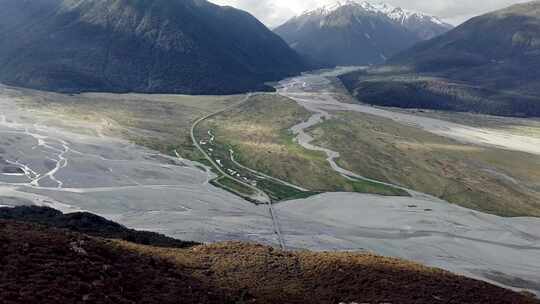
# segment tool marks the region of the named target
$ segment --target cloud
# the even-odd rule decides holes
[[[249,12],[261,20],[262,22],[271,27],[276,26],[281,24],[291,17],[300,13],[311,7],[316,7],[322,5],[328,1],[314,0],[294,0],[290,1],[282,0],[209,0],[212,2],[222,5],[228,5],[245,10]]]
[[[526,2],[530,0],[386,0],[387,3],[408,9],[420,11],[440,17],[448,22],[456,25],[476,15],[478,15],[514,4]],[[337,2],[336,0],[210,0],[213,2],[222,5],[228,5],[246,10],[254,15],[268,26],[273,27],[277,26],[293,16],[301,13],[307,10],[311,10],[320,6]]]

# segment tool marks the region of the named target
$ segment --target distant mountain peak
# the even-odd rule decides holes
[[[406,9],[398,7],[382,2],[375,2],[351,0],[344,0],[342,1],[337,1],[331,4],[324,5],[314,10],[305,11],[302,15],[310,15],[327,16],[344,7],[352,7],[363,10],[363,11],[375,14],[381,14],[400,24],[404,24],[412,20],[422,20],[425,22],[429,22],[446,27],[449,29],[453,27],[439,18],[425,13]]]
[[[331,4],[322,6],[304,13],[291,19],[274,30],[295,49],[317,65],[324,66],[375,64],[382,63],[389,57],[413,45],[418,42],[432,38],[450,30],[452,26],[433,16],[397,7],[381,2],[375,2],[352,0],[342,0]]]

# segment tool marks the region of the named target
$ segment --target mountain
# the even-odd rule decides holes
[[[452,26],[434,17],[381,3],[377,4],[349,0],[331,5],[322,7],[293,18],[274,30],[278,34],[283,38],[296,50],[317,65],[325,67],[340,65],[361,65],[382,63],[391,56],[423,40],[432,38],[449,30]]]
[[[520,90],[536,95],[540,93],[540,0],[528,3],[515,5],[507,8],[474,18],[446,34],[432,40],[420,44],[398,55],[389,62],[393,64],[402,64],[411,66],[418,71],[429,72],[433,71],[438,72],[443,71],[450,77],[455,79],[474,82],[492,88]]]
[[[342,77],[351,91],[362,101],[382,105],[429,108],[460,111],[465,111],[508,116],[531,116],[540,117],[540,0],[510,7],[473,18],[445,34],[419,44],[395,56],[388,61],[389,67],[360,72]]]
[[[301,71],[306,68],[300,57],[283,40],[246,12],[229,7],[222,7],[203,0],[0,0],[0,81],[6,84],[47,90],[70,92],[91,91],[209,94],[225,94],[266,88],[263,82],[277,80]]]

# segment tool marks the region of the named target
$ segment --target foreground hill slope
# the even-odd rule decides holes
[[[432,38],[449,30],[452,26],[441,21],[435,17],[394,7],[387,4],[374,4],[364,1],[356,1],[348,0],[307,12],[291,19],[274,30],[285,39],[293,48],[319,66],[328,67],[339,65],[359,65],[383,63],[389,57],[411,46],[420,41]]]
[[[56,230],[28,224],[0,221],[0,286],[2,290],[0,294],[0,302],[5,304],[18,303],[177,303],[226,303],[224,296],[204,287],[202,283],[191,277],[169,262],[120,248],[106,241],[62,230]]]
[[[454,275],[447,272],[396,259],[379,257],[371,254],[339,253],[283,252],[269,247],[242,243],[223,243],[183,249],[145,246],[123,241],[113,241],[29,223],[0,220],[0,289],[0,303],[32,303],[38,300],[42,303],[298,303],[384,302],[406,304],[411,303],[539,303],[533,298],[482,282]]]
[[[86,91],[108,91],[121,92],[130,91],[154,93],[158,92],[200,94],[216,94],[263,89],[265,81],[277,80],[305,69],[300,57],[281,39],[248,13],[229,7],[220,7],[204,0],[46,0],[36,1],[0,0],[0,81],[8,84],[47,90],[71,92]]]
[[[540,0],[515,6],[474,18],[446,34],[419,44],[390,59],[388,63],[393,66],[364,71],[341,77],[347,87],[359,100],[377,105],[475,112],[498,115],[513,116],[540,116]]]
[[[160,247],[181,248],[191,247],[199,244],[198,243],[183,241],[172,238],[156,233],[131,229],[91,213],[85,212],[80,212],[65,214],[57,210],[47,207],[25,206],[19,206],[12,208],[0,208],[0,220],[14,220],[34,223],[54,228],[67,229],[72,231],[86,234],[90,236],[107,238],[124,240],[135,243]]]

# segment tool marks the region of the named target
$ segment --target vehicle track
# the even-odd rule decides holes
[[[216,116],[240,105],[247,101],[254,94],[249,93],[240,101],[232,105],[213,113],[207,115],[198,119],[192,126],[190,132],[191,138],[193,143],[196,147],[213,166],[216,170],[224,176],[232,179],[242,185],[251,189],[257,193],[258,195],[252,198],[263,203],[266,203],[270,201],[268,195],[259,189],[226,173],[208,154],[200,145],[198,141],[195,136],[195,130],[198,125],[204,121],[212,117]]]
[[[272,202],[268,195],[263,191],[230,175],[225,172],[207,153],[200,145],[195,136],[195,130],[198,125],[209,118],[216,116],[240,105],[248,101],[251,97],[255,95],[254,93],[249,93],[240,101],[230,106],[218,111],[205,116],[197,120],[192,126],[190,132],[193,143],[197,148],[213,166],[219,172],[223,175],[255,191],[259,194],[258,196],[253,198],[264,203],[268,206],[268,211],[272,221],[273,229],[276,235],[279,245],[282,250],[286,250],[286,245],[283,237],[281,231],[278,218],[272,204]],[[248,170],[259,175],[264,176],[258,172],[252,169]]]
[[[296,189],[297,190],[306,192],[311,190],[300,187],[283,180],[265,174],[247,167],[237,162],[234,156],[235,152],[233,150],[229,150],[230,154],[231,160],[235,165],[252,173],[274,181]]]

